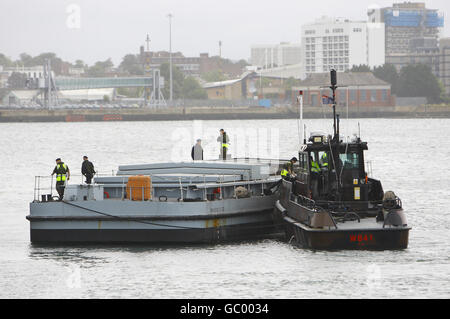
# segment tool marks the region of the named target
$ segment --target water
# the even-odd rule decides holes
[[[58,156],[66,162],[74,175],[80,175],[82,156],[87,154],[101,172],[112,172],[120,164],[182,160],[189,160],[191,147],[197,138],[203,138],[206,159],[216,157],[218,129],[225,128],[232,138],[231,153],[241,156],[258,154],[262,157],[290,158],[296,154],[298,127],[296,120],[244,121],[77,123],[29,123],[0,124],[0,175],[3,181],[0,193],[0,298],[450,298],[450,261],[449,234],[450,180],[447,162],[450,157],[450,119],[413,119],[409,120],[365,119],[362,123],[361,135],[370,145],[365,159],[373,161],[373,176],[381,179],[385,190],[393,190],[401,197],[411,227],[409,249],[402,251],[363,252],[357,251],[318,252],[300,249],[276,240],[267,240],[228,245],[184,247],[116,246],[34,246],[29,243],[29,223],[24,217],[29,214],[29,203],[33,197],[34,175],[50,175]],[[306,120],[307,129],[331,131],[330,120]],[[349,134],[357,130],[357,120],[343,123],[342,132]],[[78,184],[82,178],[73,176],[71,181]]]

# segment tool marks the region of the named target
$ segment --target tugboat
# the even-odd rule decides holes
[[[286,240],[304,248],[319,250],[351,249],[362,250],[398,250],[407,248],[410,228],[407,223],[400,199],[391,191],[384,193],[381,182],[368,176],[365,164],[364,152],[368,149],[367,142],[362,142],[360,136],[356,136],[350,141],[344,141],[339,132],[339,116],[336,111],[337,72],[331,70],[331,84],[333,109],[334,133],[333,137],[322,133],[312,133],[308,141],[304,138],[299,154],[298,166],[294,175],[283,178],[279,199],[275,205],[274,214],[277,221],[283,224]]]

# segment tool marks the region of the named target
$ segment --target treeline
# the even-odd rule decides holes
[[[399,73],[395,66],[390,64],[385,64],[382,66],[373,68],[373,69],[366,65],[353,66],[353,68],[348,72],[371,72],[378,78],[391,84],[391,92],[399,97],[426,97],[429,103],[433,103],[435,104],[450,101],[449,97],[445,96],[445,90],[441,81],[433,74],[431,69],[429,66],[421,64],[404,66]]]

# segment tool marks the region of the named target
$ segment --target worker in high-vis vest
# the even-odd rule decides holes
[[[318,163],[319,162],[314,161],[312,156],[310,156],[311,179],[311,186],[312,196],[314,200],[318,195],[319,193],[319,179],[321,171],[321,169]]]
[[[59,195],[59,199],[60,201],[63,199],[66,182],[70,179],[70,171],[67,165],[66,165],[60,158],[56,159],[56,165],[51,175],[53,175],[52,176],[56,174],[56,189]]]
[[[225,160],[227,159],[227,153],[229,146],[229,138],[227,134],[224,130],[223,128],[222,130],[221,128],[219,138],[218,136],[217,140],[220,144],[220,159]]]
[[[320,167],[323,168],[327,168],[327,170],[329,165],[328,156],[326,152],[325,151],[321,157],[320,162]]]
[[[316,173],[320,173],[321,171],[319,164],[312,159],[312,156],[311,158],[311,172]]]
[[[281,171],[280,175],[285,179],[290,179],[293,177],[295,177],[295,173],[293,168],[294,164],[298,161],[296,157],[293,157],[290,161],[286,163]]]

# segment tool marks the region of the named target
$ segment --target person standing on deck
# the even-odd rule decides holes
[[[86,177],[86,184],[91,184],[92,179],[96,172],[94,169],[94,167],[93,163],[89,161],[87,156],[83,156],[83,161],[81,171],[82,175]]]
[[[226,160],[227,158],[227,151],[229,147],[229,138],[227,134],[224,130],[223,128],[222,130],[221,128],[219,138],[218,136],[217,140],[220,144],[220,159]]]
[[[286,163],[281,171],[281,177],[287,180],[290,180],[296,176],[294,170],[294,166],[297,161],[298,161],[296,157],[293,157],[291,160]]]
[[[192,147],[191,154],[191,156],[194,161],[199,160],[203,160],[203,149],[201,145],[201,139],[198,139],[196,144]]]
[[[62,162],[60,158],[56,158],[56,165],[51,175],[53,175],[52,176],[56,174],[56,189],[59,195],[59,199],[60,201],[63,199],[66,182],[70,179],[70,171],[67,165],[63,162]]]

